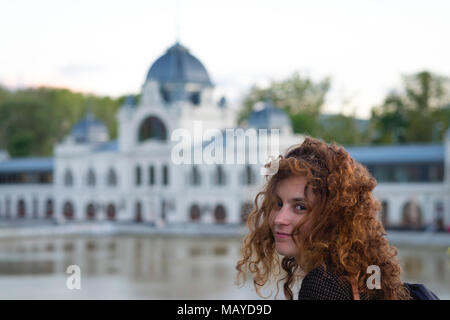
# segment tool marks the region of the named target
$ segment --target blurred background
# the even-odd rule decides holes
[[[181,128],[194,135],[196,120],[206,129],[280,129],[280,152],[309,135],[345,146],[354,159],[364,164],[379,182],[374,193],[383,206],[379,216],[386,229],[390,243],[397,247],[404,281],[427,284],[441,299],[450,299],[450,45],[445,41],[450,25],[446,15],[450,6],[445,0],[417,1],[239,1],[216,2],[200,0],[146,1],[3,1],[0,5],[0,277],[0,299],[258,299],[250,281],[240,288],[233,283],[247,216],[265,179],[259,174],[260,163],[176,164],[173,160],[173,131]],[[80,265],[82,290],[69,290],[66,285],[68,265]],[[215,140],[201,137],[186,144],[190,148],[211,146]],[[247,155],[253,146],[238,145],[235,152]]]

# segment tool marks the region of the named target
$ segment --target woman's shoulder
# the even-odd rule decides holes
[[[298,297],[299,300],[352,300],[353,298],[352,288],[349,282],[345,281],[343,277],[333,271],[329,268],[322,265],[310,271],[304,278],[302,282]]]

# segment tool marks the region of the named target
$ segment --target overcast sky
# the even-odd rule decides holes
[[[387,91],[401,85],[401,75],[413,73],[426,69],[450,77],[450,1],[426,0],[312,0],[308,1],[294,0],[255,1],[243,0],[142,0],[112,1],[100,0],[52,1],[0,0],[0,83],[11,88],[40,85],[67,87],[73,90],[113,96],[139,92],[150,66],[177,39],[177,28],[181,43],[203,62],[216,86],[216,95],[226,94],[232,102],[237,102],[253,83],[262,85],[273,79],[282,79],[297,71],[317,81],[329,75],[333,84],[324,109],[330,112],[354,112],[361,117],[368,117],[371,107],[381,102]]]

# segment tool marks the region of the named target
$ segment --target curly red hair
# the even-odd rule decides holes
[[[372,191],[377,183],[365,167],[352,159],[344,148],[315,139],[306,136],[304,143],[290,147],[285,156],[278,159],[279,168],[277,173],[269,178],[263,190],[257,194],[254,203],[254,210],[248,215],[247,224],[250,233],[245,237],[241,251],[242,257],[235,266],[238,271],[237,280],[238,284],[245,280],[245,274],[248,270],[253,276],[253,282],[257,293],[261,296],[260,290],[268,281],[271,276],[279,273],[281,268],[285,271],[283,288],[286,299],[293,299],[292,287],[297,277],[304,275],[320,265],[329,266],[338,274],[342,274],[351,283],[355,281],[360,292],[370,299],[411,299],[409,292],[404,286],[400,278],[401,268],[397,257],[397,249],[388,243],[385,230],[378,217],[381,207],[379,201],[374,198]],[[312,189],[316,199],[314,204],[307,202],[307,217],[294,229],[297,231],[294,239],[301,252],[300,259],[286,256],[280,262],[270,225],[270,216],[276,206],[275,191],[281,180],[294,176],[305,176],[308,181],[306,187]],[[377,265],[381,272],[381,289],[368,289],[366,283],[369,276],[366,272],[369,265]],[[304,235],[299,231],[306,222],[312,225],[312,231]]]

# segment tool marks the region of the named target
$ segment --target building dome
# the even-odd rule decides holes
[[[286,112],[277,107],[268,101],[256,103],[254,108],[249,117],[248,122],[248,127],[253,127],[257,129],[278,129],[283,130],[287,128],[291,130],[291,122],[289,117]]]
[[[153,80],[158,82],[161,84],[184,83],[194,83],[207,86],[212,86],[207,70],[199,60],[189,53],[189,50],[181,45],[178,42],[168,49],[165,54],[156,60],[150,68],[145,81]]]
[[[102,121],[96,120],[93,114],[89,113],[81,120],[75,124],[71,131],[70,136],[77,143],[95,143],[104,142],[108,141],[109,137],[108,129]]]

